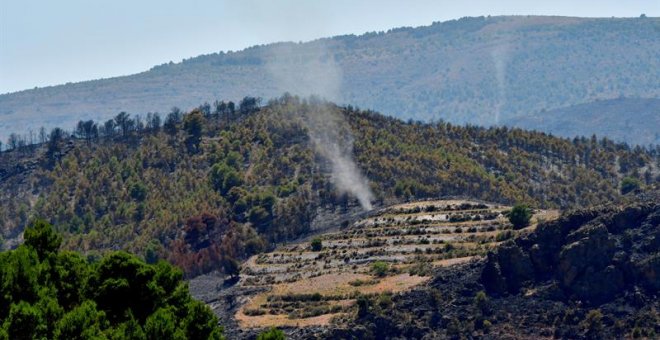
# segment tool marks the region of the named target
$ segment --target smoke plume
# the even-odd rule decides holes
[[[509,55],[509,43],[506,41],[497,45],[491,52],[491,57],[494,67],[498,93],[497,103],[495,105],[495,111],[494,120],[495,126],[499,124],[501,112],[506,102],[507,93],[506,78],[506,71]]]
[[[277,86],[277,90],[281,93],[287,92],[304,97],[315,96],[334,101],[339,101],[342,76],[341,68],[337,64],[329,48],[321,40],[309,45],[281,44],[274,49],[266,64],[266,68]],[[352,156],[354,140],[349,127],[341,115],[329,105],[317,100],[319,105],[311,105],[311,109],[301,117],[316,152],[330,163],[331,177],[332,182],[340,193],[347,193],[357,198],[363,209],[368,210],[372,208],[371,202],[374,198],[367,181],[360,171]]]

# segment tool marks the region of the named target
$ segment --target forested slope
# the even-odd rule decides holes
[[[467,18],[436,23],[426,26],[322,39],[306,43],[280,43],[253,47],[237,52],[215,53],[187,59],[180,63],[167,63],[134,75],[35,89],[0,95],[0,139],[5,140],[10,132],[27,133],[30,127],[36,132],[35,116],[45,127],[73,125],[78,119],[107,119],[123,110],[136,114],[158,111],[162,113],[174,106],[188,109],[202,102],[222,98],[237,100],[247,95],[272,98],[286,91],[301,95],[318,94],[336,102],[356,105],[405,119],[439,120],[486,125],[505,122],[509,118],[606,99],[623,97],[660,98],[660,38],[660,22],[658,18],[581,18],[525,16]],[[652,142],[645,133],[612,124],[617,128],[615,137],[622,133],[627,141],[646,145]],[[647,132],[657,130],[658,126],[630,112],[626,118]],[[577,134],[586,135],[608,131],[592,129],[592,125],[577,125]],[[528,128],[542,129],[543,125],[533,125]],[[554,116],[550,115],[545,123],[552,123]],[[576,122],[571,116],[558,117]]]
[[[660,99],[646,98],[617,98],[609,100],[603,100],[535,113],[507,119],[504,124],[525,129],[534,129],[566,137],[572,137],[590,131],[599,136],[607,136],[612,139],[633,144],[638,143],[651,144],[660,144]]]
[[[332,118],[335,141],[347,160],[353,158],[373,193],[373,205],[426,197],[459,196],[505,203],[523,202],[539,207],[576,207],[618,200],[622,177],[642,186],[658,182],[658,149],[633,148],[603,139],[562,139],[539,133],[513,129],[405,122],[367,111],[284,95],[262,107],[252,98],[245,98],[237,108],[225,104],[212,109],[205,106],[183,115],[173,111],[161,125],[160,118],[138,123],[128,115],[118,115],[115,119],[87,132],[82,123],[71,138],[61,131],[53,131],[47,144],[0,153],[0,223],[7,247],[13,245],[29,220],[39,217],[50,220],[64,236],[64,248],[89,252],[122,249],[143,255],[150,263],[162,257],[180,266],[190,275],[232,266],[234,260],[268,249],[271,242],[292,239],[308,232],[312,222],[323,208],[341,214],[357,206],[356,198],[338,189],[336,163],[321,149],[309,123],[311,117]]]

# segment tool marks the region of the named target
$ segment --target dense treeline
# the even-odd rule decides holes
[[[117,115],[113,134],[94,133],[94,124],[81,123],[83,133],[67,138],[65,134],[30,152],[4,152],[0,159],[31,170],[28,174],[1,175],[3,190],[0,219],[6,239],[16,235],[33,217],[47,217],[65,237],[64,248],[86,251],[122,249],[142,254],[149,263],[164,258],[182,267],[189,276],[212,270],[234,268],[236,260],[267,249],[272,242],[289,240],[306,233],[319,208],[326,207],[345,209],[355,204],[354,198],[338,192],[333,184],[328,162],[314,150],[304,120],[311,115],[334,115],[343,118],[338,135],[353,140],[352,153],[375,194],[376,204],[411,199],[457,195],[504,203],[520,202],[539,207],[568,207],[585,206],[619,199],[619,183],[624,176],[634,179],[642,186],[658,182],[658,149],[634,148],[595,138],[561,139],[540,133],[506,128],[485,128],[437,123],[406,122],[350,107],[339,107],[313,99],[305,100],[286,95],[261,106],[257,98],[246,97],[237,107],[232,103],[205,104],[188,113],[174,110],[166,116],[162,125],[153,122],[143,129],[127,114]]]
[[[62,238],[44,221],[38,221],[24,231],[25,243],[14,250],[0,253],[0,339],[222,339],[222,330],[218,325],[217,319],[209,308],[201,302],[192,299],[184,282],[182,272],[163,261],[150,265],[125,252],[113,252],[101,258],[86,258],[76,252],[58,250]]]
[[[31,130],[26,134],[11,133],[4,145],[0,140],[0,150],[25,152],[32,151],[38,146],[47,144],[52,153],[65,140],[70,138],[91,141],[101,138],[129,137],[134,134],[139,135],[145,133],[157,133],[163,129],[166,133],[175,134],[178,126],[182,121],[183,113],[178,107],[173,107],[163,120],[159,113],[149,113],[143,118],[140,114],[133,117],[128,113],[122,111],[113,118],[103,122],[96,122],[92,120],[80,120],[72,131],[68,131],[58,127],[53,129],[49,132],[42,126],[37,133]],[[208,102],[201,105],[196,109],[206,116],[215,115],[234,116],[238,113],[245,114],[259,107],[260,99],[252,97],[244,97],[237,108],[234,102],[217,101],[213,103],[213,108]]]

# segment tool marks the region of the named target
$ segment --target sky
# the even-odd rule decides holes
[[[655,17],[660,16],[660,0],[555,0],[551,1],[507,0],[448,1],[442,0],[327,0],[254,0],[216,1],[128,0],[0,0],[0,94],[38,87],[132,74],[148,70],[152,66],[214,52],[238,50],[255,45],[281,41],[306,41],[329,36],[387,30],[395,27],[428,25],[435,21],[444,21],[467,16],[494,15],[554,15],[592,17],[638,17],[641,13]]]

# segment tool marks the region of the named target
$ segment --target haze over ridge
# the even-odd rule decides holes
[[[510,16],[454,20],[416,28],[401,28],[382,33],[370,33],[357,37],[352,35],[321,39],[301,44],[279,43],[252,47],[239,52],[210,54],[188,59],[176,64],[164,64],[134,75],[51,87],[0,95],[0,131],[5,134],[39,128],[32,123],[35,116],[44,117],[44,126],[72,126],[79,118],[105,120],[120,111],[144,114],[151,111],[167,112],[173,105],[188,108],[201,102],[222,99],[238,100],[247,94],[267,98],[281,95],[282,91],[265,69],[269,52],[284,45],[300,58],[305,58],[306,53],[322,44],[343,72],[338,102],[370,108],[405,119],[442,119],[454,123],[493,124],[523,115],[606,99],[625,97],[658,98],[660,94],[658,67],[658,40],[651,38],[658,33],[658,18],[598,19],[559,17]],[[623,140],[645,144],[655,140],[639,140],[633,135]],[[588,135],[602,131],[582,131]]]

